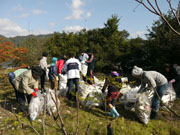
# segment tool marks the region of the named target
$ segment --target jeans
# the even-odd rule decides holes
[[[17,92],[18,102],[20,106],[20,110],[21,112],[25,112],[26,110],[25,101],[26,103],[25,96],[27,98],[28,104],[30,103],[32,96],[32,95],[25,94],[18,91]]]
[[[72,99],[71,98],[76,96],[74,95],[72,95],[73,90],[72,92],[73,88],[73,84],[75,84],[75,94],[78,90],[79,86],[79,78],[75,78],[71,79],[68,79],[67,86],[68,86],[68,90],[67,95],[68,99]]]
[[[156,90],[159,96],[159,97],[157,96],[156,91],[154,94],[152,100],[152,110],[157,111],[159,111],[160,102],[159,98],[160,97],[161,99],[162,97],[166,92],[168,89],[168,83],[167,83],[161,86],[157,86]]]
[[[13,87],[15,92],[16,98],[16,100],[18,100],[17,93],[17,91],[14,84],[15,75],[14,72],[9,72],[8,75],[9,81]]]

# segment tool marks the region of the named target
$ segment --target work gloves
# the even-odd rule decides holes
[[[177,80],[173,79],[168,82],[171,84],[175,82]]]
[[[37,88],[33,89],[36,90],[32,93],[33,97],[37,98],[35,97],[37,97],[36,92],[38,92],[38,89]]]

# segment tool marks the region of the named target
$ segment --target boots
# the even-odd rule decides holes
[[[113,135],[113,129],[111,124],[108,124],[107,129],[107,135]]]
[[[158,115],[158,112],[153,110],[151,112],[150,119],[152,120],[156,120]]]
[[[119,116],[119,114],[115,108],[114,106],[111,111],[111,113],[115,115],[116,116],[112,118],[120,117]]]

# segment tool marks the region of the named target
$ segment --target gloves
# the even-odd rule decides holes
[[[38,92],[38,88],[35,88],[35,91]]]
[[[32,93],[33,97],[35,97],[36,99],[37,96],[35,92]]]
[[[173,79],[168,82],[171,84],[175,82],[177,80]]]

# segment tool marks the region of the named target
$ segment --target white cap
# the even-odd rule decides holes
[[[136,66],[134,66],[132,72],[132,76],[139,76],[143,73],[143,69]]]

